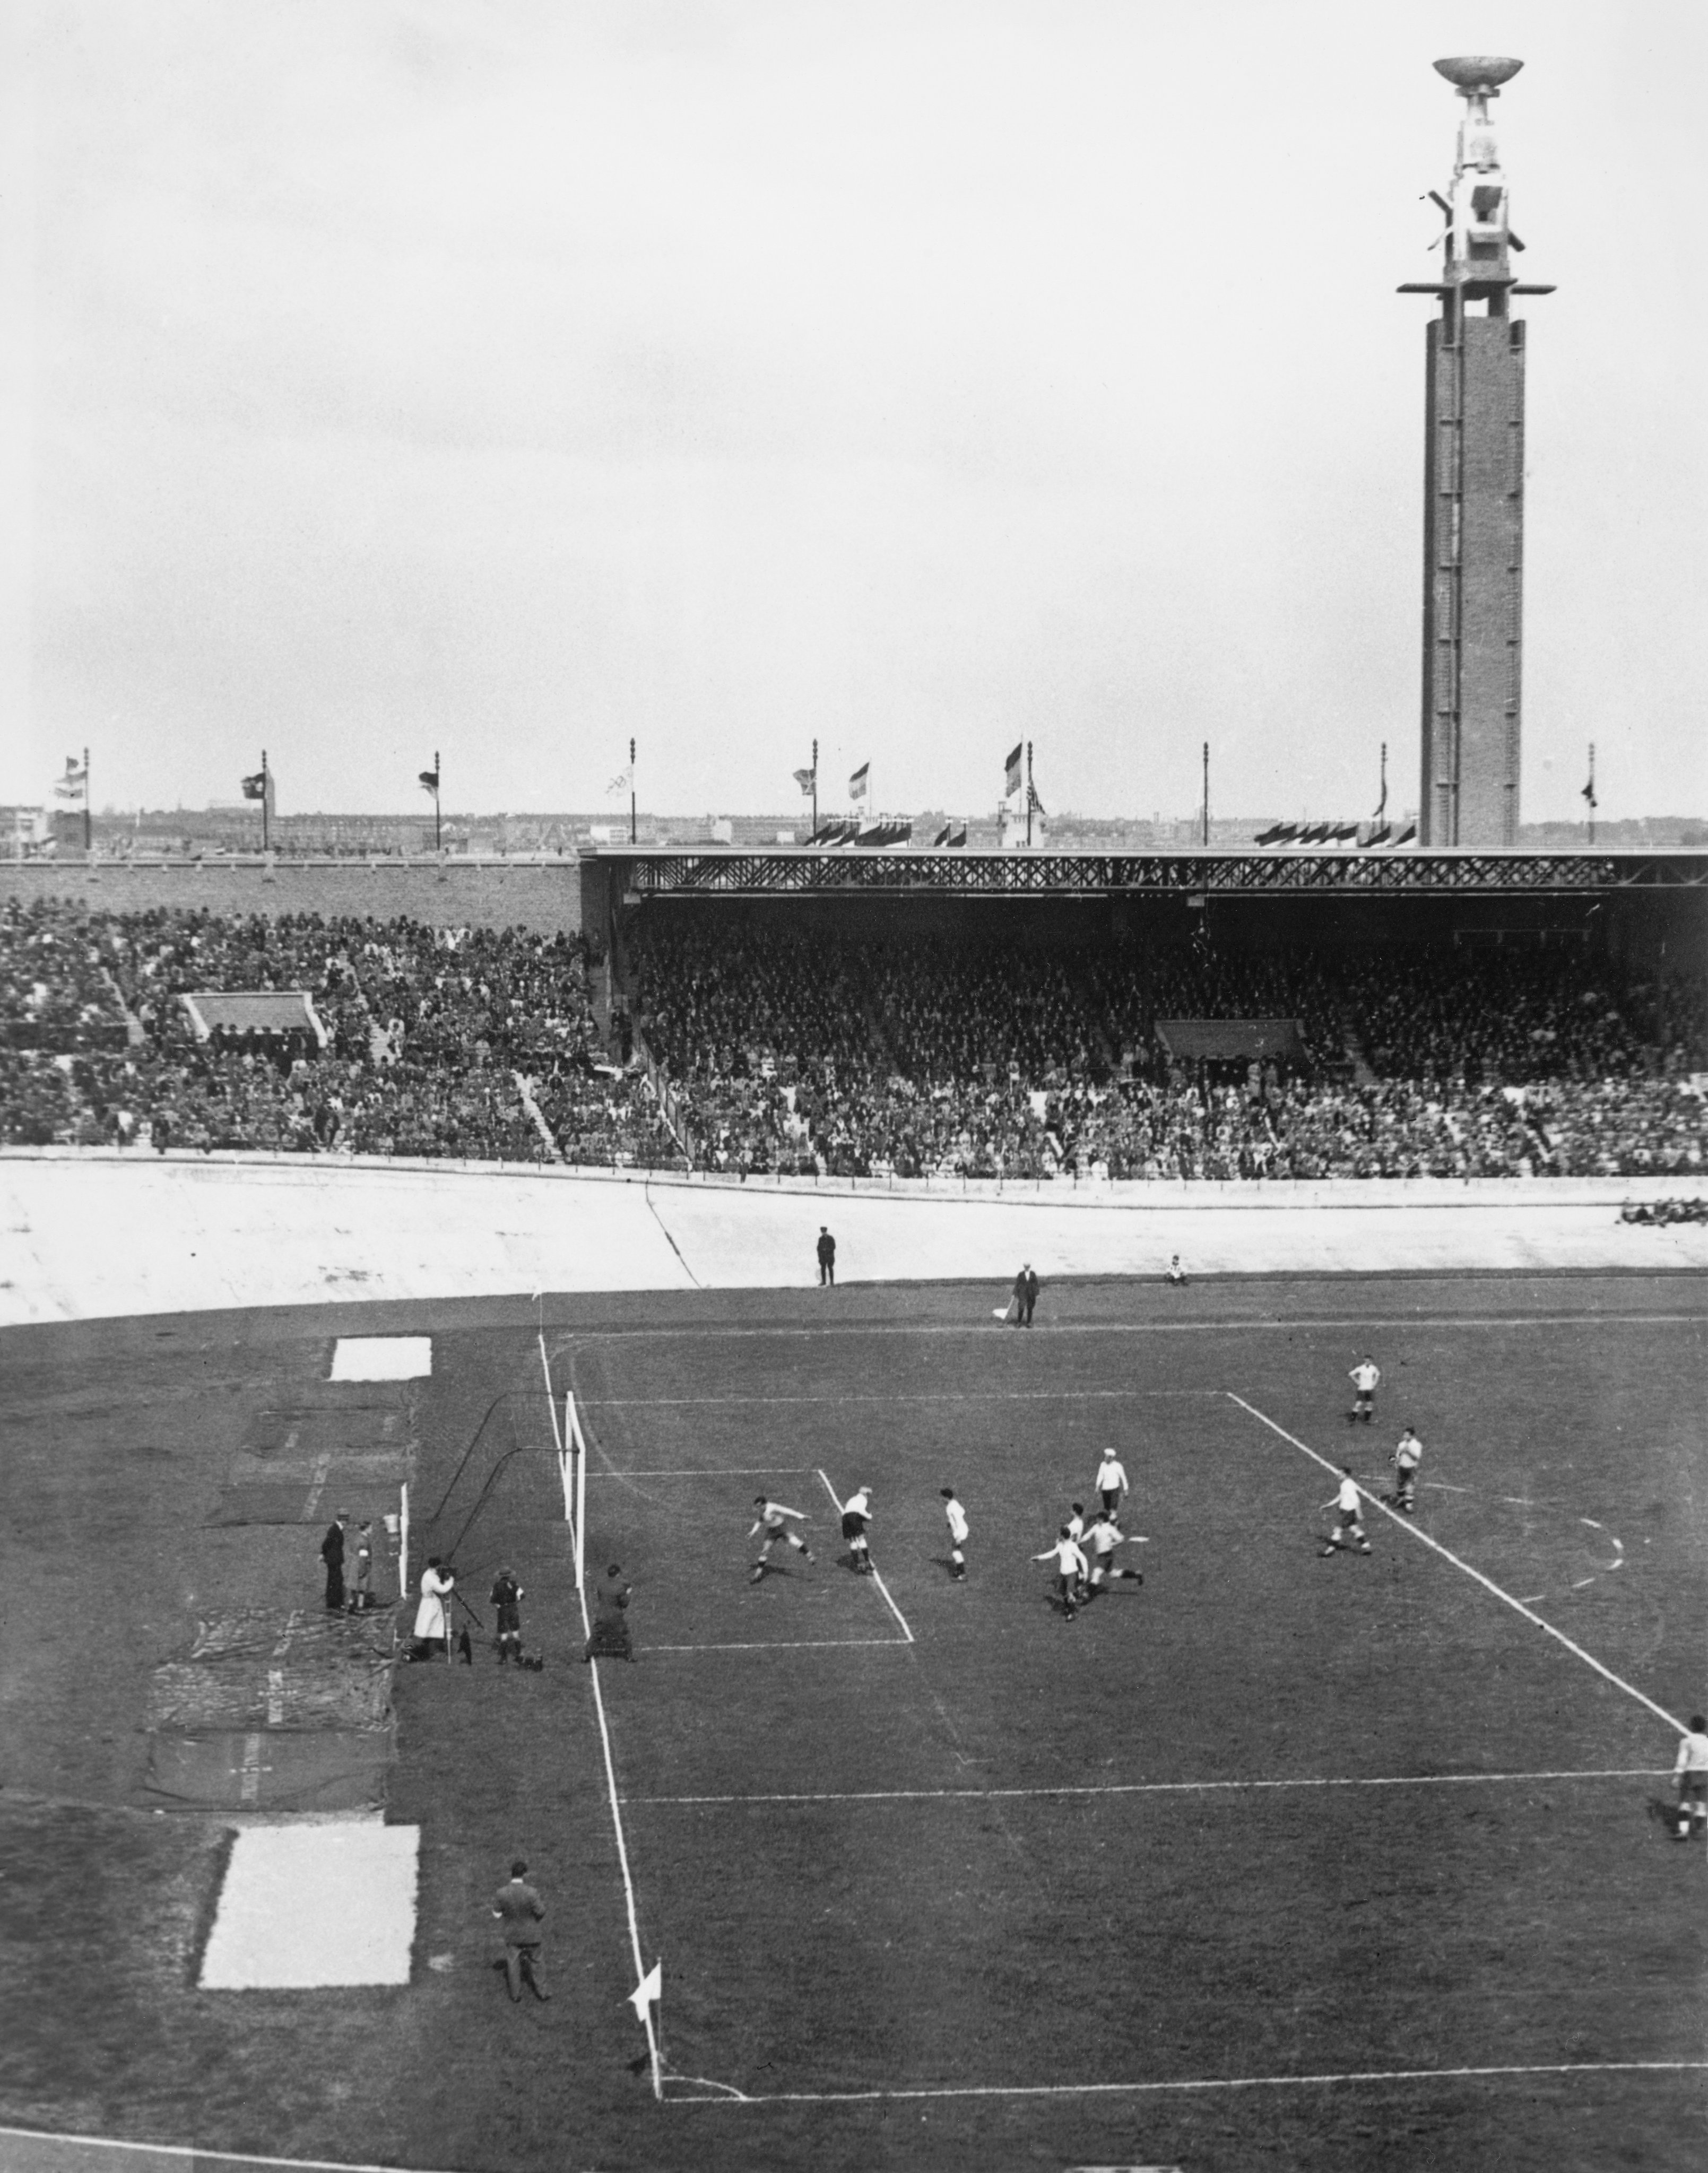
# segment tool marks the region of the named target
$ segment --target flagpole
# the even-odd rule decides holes
[[[1586,795],[1588,805],[1587,844],[1592,849],[1595,844],[1595,826],[1597,802],[1595,794],[1595,745],[1591,741],[1588,747],[1589,764],[1588,785]]]
[[[1032,764],[1033,759],[1033,744],[1029,741],[1026,747],[1027,781],[1026,801],[1026,843],[1029,849],[1032,843],[1032,817],[1034,794]]]
[[[85,856],[89,856],[92,851],[92,826],[89,785],[89,751],[87,745],[84,749],[84,828]]]
[[[630,744],[630,790],[631,809],[630,838],[631,846],[637,843],[637,801],[635,764],[636,758],[636,741],[631,736]]]
[[[1207,741],[1203,745],[1203,799],[1202,818],[1202,845],[1207,850],[1209,842],[1209,744]]]
[[[816,835],[819,827],[817,784],[817,773],[819,763],[819,742],[815,736],[813,741],[812,781],[813,831]]]
[[[435,855],[442,855],[441,797],[442,774],[441,752],[435,748],[434,766],[435,786],[434,793],[435,816]]]
[[[1386,795],[1386,765],[1387,743],[1382,742],[1381,747],[1381,763],[1379,804],[1376,817],[1376,822],[1380,824],[1384,818]]]
[[[269,773],[267,751],[263,747],[262,773],[262,811],[263,855],[270,849],[269,812]]]

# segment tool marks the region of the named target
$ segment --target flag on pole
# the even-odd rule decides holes
[[[88,779],[86,768],[74,758],[67,758],[64,774],[55,784],[54,789],[57,797],[74,801],[86,796]]]
[[[626,768],[610,781],[607,789],[608,796],[619,795],[630,790],[633,783],[633,770]]]
[[[418,781],[424,789],[436,795],[440,788],[440,771],[435,768],[419,774]]]
[[[1004,791],[1004,797],[1010,796],[1019,791],[1022,782],[1022,763],[1024,745],[1019,742],[1007,758]]]
[[[1029,783],[1027,788],[1029,810],[1042,817],[1046,812],[1035,786]]]
[[[792,774],[803,796],[810,796],[815,787],[816,780],[815,770],[808,768],[797,769]]]
[[[869,763],[861,766],[850,778],[850,797],[856,801],[864,800],[868,795],[869,769]]]
[[[263,801],[266,796],[268,774],[264,770],[241,779],[241,796],[249,801]]]
[[[662,1961],[657,1962],[632,1993],[627,1996],[627,2001],[634,2009],[637,2020],[644,2025],[647,2019],[648,2009],[652,2003],[662,2000]]]
[[[1592,775],[1581,791],[1581,796],[1584,798],[1592,810],[1595,809],[1598,804],[1595,789],[1594,780]]]

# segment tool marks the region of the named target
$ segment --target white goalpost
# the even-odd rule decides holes
[[[578,1591],[584,1586],[585,1564],[586,1447],[572,1391],[565,1389],[562,1457],[566,1520],[570,1523],[576,1580]]]

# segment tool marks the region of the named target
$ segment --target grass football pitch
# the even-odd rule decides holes
[[[547,1303],[543,1338],[557,1393],[572,1386],[589,1441],[588,1571],[617,1561],[634,1584],[637,1664],[576,1665],[580,1636],[532,1308],[387,1308],[383,1327],[434,1330],[434,1374],[421,1407],[416,1496],[478,1607],[501,1561],[518,1569],[538,1676],[477,1665],[398,1670],[399,1753],[388,1816],[420,1824],[423,1878],[413,1982],[394,1991],[219,1995],[196,1989],[193,1957],[218,1886],[219,1826],[97,1808],[122,1788],[44,1779],[8,1806],[14,1949],[36,1992],[12,1997],[0,2066],[6,2119],[236,2150],[451,2169],[1111,2166],[1694,2166],[1704,2143],[1702,1847],[1674,1844],[1661,1816],[1679,1718],[1705,1703],[1704,1297],[1686,1278],[1370,1278],[1057,1288],[1030,1334],[998,1328],[984,1290],[928,1288]],[[99,1576],[204,1496],[233,1400],[326,1371],[327,1318],[273,1316],[202,1328],[201,1377],[224,1421],[189,1420],[170,1490],[70,1423],[25,1479],[36,1531],[65,1529],[105,1475]],[[1128,1469],[1131,1582],[1063,1620],[1040,1552],[1111,1445]],[[519,1850],[549,1902],[548,2007],[505,2000],[484,1902]],[[95,1880],[107,1988],[57,1966],[55,1913]],[[752,1497],[761,1491],[805,1513],[814,1564],[791,1552],[750,1583]],[[663,1969],[662,2102],[630,2009],[635,1938]],[[1368,1491],[1370,1555],[1320,1552],[1343,1461]],[[877,1580],[849,1572],[835,1502],[869,1482]],[[1426,1448],[1415,1518],[1392,1512],[1392,1447],[1408,1421]],[[968,1577],[951,1579],[938,1488],[954,1484],[971,1519]],[[1348,1368],[1369,1350],[1384,1372],[1373,1426],[1352,1424]],[[138,1340],[132,1393],[173,1378]],[[68,1723],[27,1694],[13,1703],[48,1731]]]

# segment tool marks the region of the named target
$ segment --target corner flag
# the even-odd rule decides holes
[[[656,1963],[633,1992],[627,1996],[628,2003],[634,2008],[637,2020],[645,2025],[650,2004],[662,2000],[662,1960]]]

